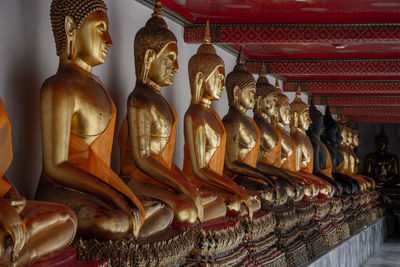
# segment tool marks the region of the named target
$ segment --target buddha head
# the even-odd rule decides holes
[[[356,148],[360,146],[361,144],[360,136],[359,135],[359,130],[354,126],[356,125],[352,125],[352,129],[353,141],[354,148],[355,146]]]
[[[177,40],[174,34],[168,29],[167,25],[162,16],[161,0],[156,0],[154,11],[151,18],[147,21],[146,25],[137,32],[134,42],[134,48],[135,64],[137,81],[147,85],[151,88],[156,89],[171,85],[175,74],[179,70],[177,58],[178,54],[177,44]]]
[[[256,97],[254,111],[255,114],[260,113],[266,114],[268,116],[272,119],[278,118],[277,99],[277,93],[275,87],[270,84],[267,78],[266,69],[265,65],[262,63],[259,73],[259,77],[256,84]]]
[[[281,88],[280,90],[278,82],[277,80],[275,86],[277,93],[277,104],[278,118],[278,122],[283,125],[288,125],[290,122],[290,106],[288,97],[284,94],[283,94]]]
[[[348,134],[345,120],[344,119],[341,115],[339,118],[338,116],[338,125],[342,139],[341,145],[342,144],[348,144],[348,139],[349,141],[347,134]]]
[[[309,112],[312,123],[310,125],[309,130],[308,128],[309,133],[312,133],[319,137],[324,133],[325,129],[323,118],[324,117],[322,113],[316,108],[314,99],[314,95],[312,95],[311,100],[311,102],[309,108]]]
[[[112,43],[109,32],[109,24],[107,14],[107,8],[105,4],[102,0],[53,0],[51,4],[50,17],[57,50],[57,54],[61,60],[68,62],[74,62],[83,68],[90,71],[92,67],[104,63],[107,54],[108,48],[112,46]]]
[[[245,111],[254,107],[255,101],[256,82],[252,74],[248,72],[245,66],[245,60],[243,52],[243,47],[241,47],[237,60],[237,63],[232,72],[229,73],[226,78],[226,85],[229,107],[235,107],[240,110]]]
[[[290,105],[290,125],[291,129],[297,129],[301,131],[305,131],[308,130],[310,123],[309,113],[309,109],[308,105],[301,100],[301,94],[300,87],[299,87],[296,93],[295,99],[294,100]]]
[[[207,20],[204,42],[198,49],[196,54],[190,58],[188,65],[189,79],[192,96],[192,103],[196,104],[203,100],[210,101],[221,99],[222,92],[225,88],[224,80],[225,74],[225,69],[223,60],[216,54],[216,50],[210,42],[210,35],[209,24]]]
[[[336,147],[337,146],[341,143],[343,138],[342,138],[337,122],[333,119],[329,106],[327,106],[325,111],[325,115],[324,116],[323,121],[325,128],[325,130],[321,138],[324,142],[334,146]]]
[[[387,152],[388,147],[389,145],[389,141],[387,136],[386,135],[384,131],[384,127],[382,124],[381,129],[381,130],[379,134],[375,139],[376,148],[378,152]]]
[[[346,125],[347,137],[347,144],[349,145],[353,145],[353,133],[351,125],[351,123],[347,123]]]

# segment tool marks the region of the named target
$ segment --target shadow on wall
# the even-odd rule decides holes
[[[375,138],[380,132],[381,124],[377,123],[359,123],[360,137],[362,143],[358,150],[358,154],[361,160],[361,171],[364,171],[364,164],[365,156],[369,153],[376,151]],[[400,124],[383,124],[386,135],[388,136],[389,142],[388,152],[395,154],[400,158]]]
[[[4,94],[12,128],[13,148],[14,157],[13,162],[7,174],[21,193],[27,197],[32,198],[37,185],[40,173],[37,162],[41,157],[39,105],[39,94],[42,81],[37,66],[39,59],[38,51],[40,51],[38,33],[40,29],[37,24],[39,20],[39,14],[38,10],[40,7],[35,1],[23,2],[18,3],[18,14],[14,14],[15,18],[19,19],[20,26],[12,29],[19,29],[11,36],[16,39],[11,40],[12,44],[19,40],[23,40],[24,44],[19,43],[17,47],[12,47],[13,51],[12,55],[8,57],[8,62],[1,62],[5,64],[7,82]]]

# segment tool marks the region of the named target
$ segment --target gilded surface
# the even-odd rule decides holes
[[[248,196],[244,190],[223,174],[226,138],[225,128],[219,116],[210,106],[211,102],[220,99],[222,92],[225,88],[224,79],[225,75],[224,64],[222,60],[216,53],[215,49],[209,42],[209,29],[207,23],[205,41],[199,48],[197,52],[189,61],[189,78],[192,97],[192,101],[185,115],[184,121],[185,139],[185,148],[184,171],[197,186],[201,189],[211,191],[221,197],[227,204],[227,209],[236,212],[241,212],[241,201],[246,205],[250,218],[254,212],[259,209],[259,201]],[[221,208],[221,216],[223,212]]]
[[[78,215],[78,233],[83,236],[105,239],[117,239],[139,234],[139,229],[145,218],[144,208],[132,192],[110,168],[110,160],[115,121],[115,106],[100,80],[91,73],[92,67],[102,64],[112,43],[109,32],[109,24],[104,3],[99,0],[90,1],[83,7],[74,0],[64,1],[54,0],[52,3],[51,16],[58,54],[60,59],[57,73],[45,81],[42,87],[40,96],[41,106],[43,160],[43,174],[36,195],[36,199],[52,201],[67,205]],[[82,15],[82,20],[77,20]]]
[[[0,98],[0,136],[3,138],[0,141],[0,153],[1,157],[0,164],[0,266],[24,266],[32,262],[41,258],[57,252],[68,246],[74,238],[77,226],[76,216],[71,210],[64,206],[46,202],[30,201],[21,196],[13,185],[4,175],[12,160],[11,129],[8,117],[2,102]]]

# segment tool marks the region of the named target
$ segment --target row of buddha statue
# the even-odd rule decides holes
[[[171,85],[178,70],[178,47],[176,37],[168,28],[162,16],[161,1],[156,1],[153,15],[135,36],[134,45],[136,84],[127,101],[127,113],[118,135],[120,150],[120,176],[110,168],[111,154],[116,117],[116,108],[102,81],[92,73],[92,68],[103,63],[112,44],[106,6],[102,0],[52,0],[50,14],[59,62],[58,72],[44,82],[40,95],[40,106],[43,156],[43,169],[34,201],[26,201],[3,175],[12,159],[10,127],[3,105],[0,110],[0,151],[3,156],[0,163],[0,204],[0,263],[12,266],[22,266],[58,252],[70,244],[77,233],[73,246],[78,249],[78,256],[86,260],[110,257],[114,266],[118,266],[129,261],[134,265],[141,261],[159,265],[177,264],[184,256],[188,266],[200,263],[223,266],[248,263],[267,266],[294,266],[304,262],[336,242],[349,236],[344,207],[356,209],[364,204],[363,212],[376,214],[369,202],[360,200],[361,196],[373,196],[374,182],[369,178],[357,174],[357,158],[351,146],[357,146],[358,139],[345,124],[338,124],[327,109],[325,116],[312,103],[310,107],[302,101],[300,90],[291,104],[279,87],[270,85],[263,64],[257,81],[246,69],[243,51],[239,53],[236,66],[225,78],[225,65],[210,42],[208,23],[203,42],[188,63],[191,103],[184,116],[184,169],[177,167],[173,160],[178,115],[161,93],[161,89]],[[221,98],[226,82],[229,110],[222,120],[210,104]],[[118,253],[119,248],[130,249],[134,243],[134,250],[147,249],[146,259],[137,256],[127,259],[129,253]],[[255,110],[253,119],[245,113],[251,109]],[[106,255],[100,254],[111,247],[114,251]],[[157,244],[150,253],[149,244]]]

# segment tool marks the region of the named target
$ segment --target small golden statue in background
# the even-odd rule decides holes
[[[27,200],[22,196],[18,192],[11,182],[5,177],[5,173],[11,163],[12,159],[11,126],[4,106],[0,98],[0,135],[2,139],[0,141],[0,153],[1,157],[0,162],[0,266],[24,266],[46,256],[59,252],[70,244],[74,238],[77,226],[76,216],[70,209],[65,206],[53,203]]]
[[[108,50],[112,43],[109,32],[109,25],[106,6],[102,0],[52,0],[50,15],[59,59],[59,67],[57,73],[46,80],[42,86],[40,98],[43,157],[43,171],[35,199],[56,202],[68,206],[76,213],[78,221],[78,236],[105,240],[137,237],[146,215],[142,205],[126,184],[110,168],[111,153],[116,115],[116,109],[112,100],[99,78],[91,73],[93,67],[104,63]]]

